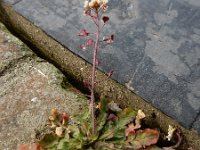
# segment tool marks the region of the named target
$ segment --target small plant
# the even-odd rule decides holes
[[[177,138],[177,142],[174,146],[161,148],[156,145],[160,137],[160,131],[154,129],[146,128],[142,128],[141,122],[145,115],[140,109],[137,113],[130,108],[120,109],[117,104],[113,102],[107,103],[106,99],[102,99],[97,106],[97,112],[98,114],[96,119],[97,131],[93,135],[90,111],[88,109],[84,112],[80,114],[71,117],[65,113],[59,113],[56,109],[52,109],[51,114],[49,118],[49,122],[42,132],[38,132],[37,136],[38,140],[38,143],[32,144],[33,149],[20,149],[23,150],[88,150],[125,150],[129,149],[136,150],[174,150],[180,145],[181,139],[180,133],[177,129],[171,128],[170,131],[170,140],[172,140],[171,138]],[[24,147],[29,146],[25,145],[21,145]],[[177,136],[172,136],[172,134],[175,135]]]
[[[85,10],[84,12],[86,16],[90,17],[92,21],[93,21],[96,28],[95,34],[85,29],[82,29],[79,34],[79,36],[86,37],[87,37],[87,39],[85,43],[80,46],[83,50],[88,49],[86,48],[91,47],[93,50],[92,72],[91,76],[91,80],[90,84],[87,84],[91,92],[90,97],[90,107],[92,122],[92,133],[95,134],[96,130],[96,126],[95,107],[95,86],[97,82],[96,81],[96,67],[99,63],[98,59],[97,58],[97,53],[99,49],[100,35],[100,33],[102,29],[109,20],[109,18],[108,16],[104,16],[104,14],[106,11],[108,6],[107,5],[108,1],[106,0],[94,0],[90,1],[86,0],[84,6]],[[111,44],[113,42],[114,36],[114,35],[109,36],[111,37],[103,37],[102,41],[100,42],[103,42],[107,44]],[[95,35],[95,41],[94,38],[90,36]],[[104,24],[101,24],[101,20],[102,22]]]
[[[168,135],[161,141],[172,141],[170,144],[174,146],[160,148],[158,143],[161,138],[159,130],[147,128],[144,128],[141,123],[143,118],[145,118],[145,114],[139,109],[137,113],[130,108],[121,109],[114,101],[108,103],[103,97],[97,105],[95,103],[95,87],[97,83],[96,78],[96,68],[99,63],[97,57],[97,53],[99,49],[99,42],[107,44],[113,43],[114,35],[111,35],[107,37],[103,37],[100,42],[100,32],[109,20],[109,17],[104,15],[108,7],[107,5],[108,1],[106,0],[94,0],[90,1],[86,0],[84,5],[85,11],[84,10],[85,15],[91,18],[96,28],[95,34],[83,28],[78,35],[86,38],[86,42],[80,46],[84,50],[88,48],[93,48],[93,55],[91,79],[91,83],[85,82],[85,83],[91,92],[90,99],[90,106],[83,113],[73,116],[71,116],[66,113],[59,113],[56,109],[52,109],[51,114],[49,117],[49,122],[42,131],[38,131],[36,135],[37,142],[30,145],[20,145],[20,150],[93,150],[130,150],[174,150],[179,147],[182,140],[182,137],[179,130],[170,126]],[[107,76],[109,77],[112,75],[112,71]]]

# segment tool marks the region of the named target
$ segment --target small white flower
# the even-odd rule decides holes
[[[139,120],[145,118],[146,116],[143,111],[139,109],[137,113],[136,119],[137,117]]]
[[[86,0],[84,4],[84,8],[88,9],[89,7],[89,2],[90,1]]]
[[[94,4],[97,3],[96,0],[91,0],[93,1],[89,2],[89,7],[92,8],[96,5]]]
[[[108,0],[102,0],[103,3],[106,4],[108,3]]]
[[[170,125],[169,126],[168,131],[168,135],[166,137],[168,140],[169,141],[172,139],[173,135],[174,131],[175,133],[176,128],[175,128]]]
[[[135,127],[133,128],[137,129],[141,128],[141,120],[146,117],[146,116],[143,111],[139,109],[136,116],[135,123]]]
[[[101,7],[102,5],[103,8],[107,6],[108,0],[90,0],[92,1],[86,0],[84,4],[84,8],[87,9],[91,9],[92,8],[97,9]]]

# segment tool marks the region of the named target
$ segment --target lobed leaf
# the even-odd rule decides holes
[[[147,129],[143,130],[140,130],[135,133],[134,138],[131,138],[131,135],[129,139],[128,137],[128,142],[131,143],[132,147],[135,149],[145,148],[146,147],[151,145],[156,144],[159,138],[159,133],[160,135],[159,131],[151,129]]]

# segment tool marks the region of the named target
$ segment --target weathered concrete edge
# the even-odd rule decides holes
[[[82,84],[84,79],[87,79],[90,73],[91,65],[85,61],[74,54],[52,38],[50,37],[39,28],[35,26],[29,21],[17,13],[12,7],[7,4],[0,2],[0,19],[7,27],[9,29],[23,41],[28,44],[28,45],[37,49],[36,53],[52,62],[55,65],[63,72],[64,72],[71,81],[76,84]],[[167,132],[168,126],[169,124],[180,127],[182,130],[186,140],[185,145],[187,143],[197,149],[199,148],[200,142],[200,137],[197,132],[186,129],[183,127],[173,119],[167,116],[157,109],[150,104],[145,101],[141,98],[130,91],[125,87],[119,84],[112,79],[108,79],[103,83],[97,86],[96,90],[99,95],[105,95],[110,100],[114,100],[122,106],[131,106],[135,109],[143,109],[147,115],[147,119],[145,120],[148,125],[153,125],[159,127],[164,131]],[[103,79],[106,77],[102,72],[98,71],[97,76],[98,78]],[[156,114],[156,118],[153,119],[152,114]]]

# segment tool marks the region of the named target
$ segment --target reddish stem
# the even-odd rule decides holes
[[[93,53],[93,59],[92,74],[91,89],[91,97],[90,106],[92,121],[92,131],[94,135],[96,132],[96,123],[95,110],[94,106],[95,100],[94,92],[95,90],[96,70],[96,60],[98,48],[99,40],[99,18],[98,11],[96,11],[96,14],[97,18],[95,22],[96,22],[96,38],[95,45]]]

